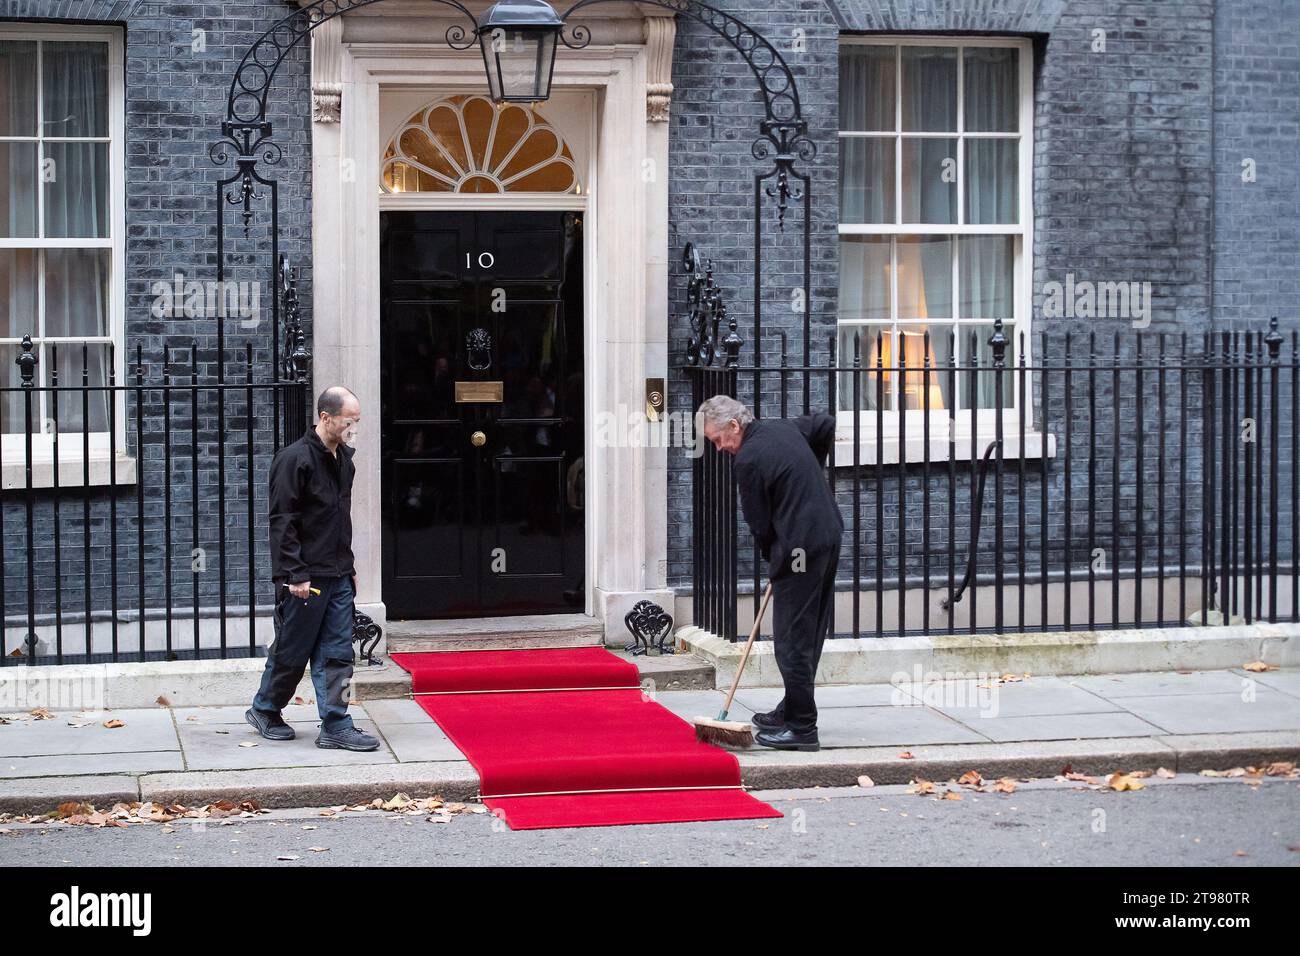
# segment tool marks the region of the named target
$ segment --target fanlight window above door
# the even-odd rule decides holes
[[[457,95],[444,98],[414,113],[387,145],[382,164],[382,191],[389,193],[426,192],[477,193],[535,192],[556,193],[581,193],[581,188],[571,150],[558,131],[533,109],[511,103],[499,108],[480,95]]]

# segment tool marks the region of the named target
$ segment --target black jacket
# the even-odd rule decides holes
[[[299,583],[318,578],[347,576],[355,573],[351,546],[352,530],[350,514],[351,492],[355,471],[352,459],[355,450],[345,444],[339,444],[336,456],[328,451],[312,427],[301,438],[275,453],[270,470],[270,507],[269,518],[273,582]]]
[[[836,420],[828,414],[820,413],[789,420],[777,419],[754,420],[747,426],[734,463],[743,512],[764,559],[769,561],[773,580],[790,573],[789,560],[794,549],[801,548],[808,554],[822,551],[841,541],[844,524],[823,470],[834,438]]]

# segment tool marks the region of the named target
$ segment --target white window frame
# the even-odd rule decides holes
[[[1032,365],[1032,298],[1031,291],[1033,252],[1033,48],[1030,39],[1013,37],[907,35],[841,36],[841,46],[884,46],[897,48],[895,75],[900,78],[902,46],[950,47],[957,49],[957,130],[949,132],[904,132],[901,128],[902,83],[895,79],[895,129],[839,131],[839,139],[893,137],[895,148],[894,223],[838,223],[838,234],[891,237],[930,236],[1012,235],[1020,238],[1014,259],[1013,284],[1014,325],[1007,330],[1008,407],[1003,411],[1004,457],[1055,455],[1053,436],[1043,436],[1034,429],[1031,372],[1026,374],[1024,449],[1020,447],[1018,391],[1020,335],[1024,333],[1025,361]],[[957,208],[959,221],[965,218],[964,193],[965,182],[964,145],[967,138],[1006,139],[1019,136],[1018,222],[989,225],[904,223],[901,193],[903,139],[920,138],[957,139]],[[1017,133],[967,133],[964,128],[962,47],[1002,47],[1018,51],[1019,105]],[[903,450],[909,463],[922,461],[927,437],[932,461],[948,460],[951,429],[958,460],[978,456],[996,432],[996,409],[982,409],[974,412],[977,446],[972,448],[971,410],[966,408],[956,412],[931,409],[929,436],[925,434],[923,409],[907,409],[904,436],[899,434],[897,408],[883,411],[883,463],[897,463]],[[840,409],[837,390],[836,464],[853,463],[854,409]],[[876,410],[858,409],[859,462],[874,465],[876,454]],[[918,324],[898,319],[897,289],[892,289],[889,320],[837,320],[837,332],[846,327],[860,327],[866,333]],[[991,327],[991,319],[931,319],[928,324],[954,326],[958,333],[965,327]],[[954,248],[953,301],[959,302],[959,278]],[[962,381],[970,373],[958,372],[958,404],[969,386]],[[868,364],[870,334],[863,334],[862,365]],[[843,367],[852,365],[852,355],[839,355],[838,364]],[[946,377],[945,365],[932,371]]]
[[[48,337],[38,340],[77,349],[82,342],[113,344],[112,372],[118,385],[125,383],[125,93],[123,32],[121,28],[80,25],[61,26],[42,23],[0,23],[0,39],[10,40],[106,43],[108,52],[108,124],[110,199],[107,237],[95,238],[0,238],[0,248],[106,248],[110,250],[109,285],[105,335],[82,338]],[[90,484],[108,484],[110,456],[116,458],[116,483],[132,483],[135,479],[135,460],[126,454],[125,397],[121,391],[114,396],[117,433],[112,437],[107,430],[89,432]],[[66,486],[83,485],[86,432],[59,430],[59,484]],[[0,450],[3,454],[2,487],[6,489],[26,487],[26,436],[22,431],[0,435]],[[54,436],[39,427],[32,437],[33,487],[48,487],[52,484]],[[16,355],[21,338],[0,338],[10,362]],[[5,136],[0,141],[36,141],[37,136]],[[37,300],[43,309],[44,288],[38,279]],[[37,113],[39,133],[43,103],[38,93]],[[38,191],[38,217],[43,209],[43,189]]]

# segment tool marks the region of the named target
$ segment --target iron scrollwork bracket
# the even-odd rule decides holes
[[[371,666],[379,666],[384,663],[382,659],[374,656],[373,651],[382,636],[382,628],[369,616],[354,607],[352,621],[352,641],[358,643],[363,659]]]
[[[683,253],[683,266],[689,277],[687,292],[688,318],[690,333],[687,344],[687,358],[691,365],[711,367],[718,356],[720,346],[725,358],[725,366],[732,369],[738,365],[739,350],[744,343],[738,333],[735,317],[729,316],[720,288],[714,283],[712,260],[702,260],[694,244],[688,242]],[[719,340],[720,331],[723,322],[727,323],[727,334]]]
[[[306,334],[301,322],[297,286],[296,271],[290,264],[287,256],[281,255],[279,264],[280,270],[281,296],[284,329],[285,353],[281,363],[284,380],[301,384],[307,382],[312,356],[306,345]]]
[[[673,618],[660,606],[648,600],[643,600],[636,603],[625,617],[625,625],[635,640],[626,645],[625,649],[635,656],[647,655],[654,649],[660,654],[674,654],[676,649],[665,645],[673,629]]]

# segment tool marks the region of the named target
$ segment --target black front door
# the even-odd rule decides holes
[[[574,212],[402,212],[381,212],[381,281],[383,598],[390,618],[415,618],[581,611],[584,603],[583,462],[583,334],[582,215]]]

